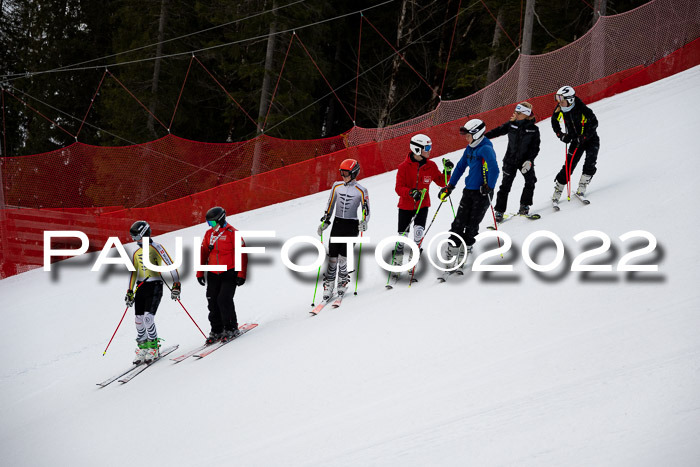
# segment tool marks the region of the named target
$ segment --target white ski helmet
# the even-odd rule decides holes
[[[575,91],[573,87],[569,86],[563,86],[557,91],[556,96],[562,96],[569,104],[570,105],[574,103]]]
[[[432,147],[432,143],[431,139],[427,136],[423,134],[417,134],[412,137],[410,141],[410,148],[413,154],[420,155],[422,150],[424,150],[427,152],[431,151]]]
[[[483,121],[479,119],[472,119],[467,121],[464,126],[460,128],[460,134],[471,134],[473,138],[473,142],[479,140],[484,134],[486,130],[486,127]]]

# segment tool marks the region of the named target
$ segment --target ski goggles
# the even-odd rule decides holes
[[[345,177],[347,176],[351,176],[351,172],[347,170],[340,170],[340,172],[341,176]]]
[[[518,104],[515,109],[515,112],[529,116],[530,116],[532,112],[531,109],[521,104]]]
[[[131,235],[132,240],[133,240],[137,242],[141,242],[141,241],[143,237],[142,235]]]
[[[427,152],[431,151],[432,147],[432,144],[428,144],[424,146],[423,145],[423,149],[426,153]]]
[[[215,220],[208,220],[206,221],[209,226],[213,228],[214,227],[218,224],[217,223]]]

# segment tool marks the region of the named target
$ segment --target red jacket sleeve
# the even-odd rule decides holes
[[[410,167],[408,164],[400,164],[397,172],[396,181],[395,192],[401,197],[405,197],[409,196],[409,193],[413,187],[409,184],[407,184],[406,179],[407,173]]]
[[[209,250],[207,246],[209,242],[209,239],[211,235],[211,230],[208,230],[205,234],[200,247],[200,257],[201,265],[206,265],[208,262]],[[196,271],[196,277],[204,277],[204,271]]]
[[[248,257],[247,253],[242,253],[241,256],[241,261],[240,270],[238,273],[238,277],[245,278],[246,278],[247,273]],[[245,248],[245,242],[243,238],[241,238],[241,246]]]

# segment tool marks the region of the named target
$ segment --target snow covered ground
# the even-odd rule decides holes
[[[260,327],[201,361],[160,362],[125,386],[117,383],[100,390],[95,384],[129,364],[134,346],[133,314],[130,310],[105,357],[101,355],[123,312],[127,275],[113,268],[90,273],[96,253],[55,265],[52,273],[36,270],[0,281],[3,324],[0,330],[0,457],[4,466],[106,465],[369,466],[559,465],[698,466],[700,416],[700,250],[695,236],[700,223],[692,207],[699,197],[697,144],[700,67],[591,105],[600,121],[601,148],[597,173],[589,189],[590,207],[573,199],[554,214],[549,206],[554,176],[563,162],[563,148],[546,121],[541,123],[543,142],[536,169],[539,180],[533,210],[543,215],[537,222],[517,217],[501,226],[514,242],[511,251],[487,264],[514,264],[513,273],[469,272],[442,285],[437,282],[438,271],[422,261],[418,284],[385,290],[386,273],[373,260],[374,245],[395,231],[396,219],[395,172],[360,180],[369,190],[372,203],[371,245],[363,247],[358,296],[349,296],[341,308],[309,317],[316,273],[297,274],[281,266],[279,245],[295,235],[314,235],[328,192],[231,217],[232,224],[242,230],[276,230],[277,239],[249,242],[267,246],[269,254],[252,261],[248,281],[236,294],[239,322],[258,322]],[[550,273],[536,273],[521,259],[523,241],[535,230],[549,230],[561,238],[567,252],[561,266]],[[178,304],[164,297],[156,321],[165,346],[178,343],[184,351],[201,343],[202,336]],[[597,239],[573,240],[575,234],[596,229],[611,237],[611,250],[590,261],[613,265],[613,272],[570,272],[574,257],[601,244]],[[646,245],[645,239],[621,241],[618,236],[634,230],[647,230],[659,241],[655,250],[630,263],[659,264],[658,272],[628,273],[615,271],[623,254]],[[190,271],[184,279],[182,302],[207,333],[205,294]],[[191,238],[205,233],[203,225],[157,237],[173,253],[175,235],[182,236],[191,258]],[[551,242],[541,240],[529,250],[541,265],[555,258]],[[453,215],[444,205],[428,237],[448,229]],[[517,177],[508,210],[516,210],[523,177]],[[493,240],[477,243],[478,254],[494,246]],[[496,153],[502,158],[506,140],[495,139]],[[438,204],[434,187],[430,219]],[[304,253],[297,260],[309,263],[313,255]],[[456,163],[460,153],[448,155]]]

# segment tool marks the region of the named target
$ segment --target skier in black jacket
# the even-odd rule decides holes
[[[565,143],[571,143],[567,152],[567,158],[565,164],[555,178],[555,190],[552,197],[553,205],[557,205],[564,187],[565,187],[570,176],[585,151],[586,155],[584,165],[576,194],[583,196],[593,176],[596,172],[596,164],[600,141],[597,133],[598,121],[592,110],[583,103],[575,94],[574,89],[570,86],[564,86],[557,91],[555,98],[559,104],[555,109],[551,119],[552,128],[559,139]]]
[[[523,102],[517,105],[513,114],[508,122],[486,133],[488,139],[508,134],[508,145],[503,161],[503,178],[497,196],[495,211],[496,221],[501,223],[507,206],[507,199],[517,172],[521,172],[525,180],[525,185],[521,195],[519,214],[528,215],[529,209],[533,202],[535,184],[537,180],[534,168],[534,160],[540,151],[540,136],[539,129],[536,125],[531,103]]]

